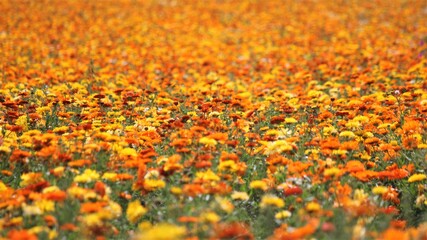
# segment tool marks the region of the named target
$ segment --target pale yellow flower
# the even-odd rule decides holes
[[[241,192],[235,191],[231,194],[231,198],[234,200],[241,200],[245,201],[249,199],[249,195],[245,192]]]

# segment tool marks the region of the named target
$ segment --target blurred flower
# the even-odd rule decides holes
[[[283,199],[280,198],[276,196],[272,195],[265,195],[261,198],[260,207],[263,208],[270,206],[274,206],[280,208],[284,207],[285,204]]]
[[[174,225],[167,223],[161,223],[151,227],[148,227],[135,236],[135,240],[170,240],[174,239],[178,240],[183,239],[187,231],[185,227],[182,227]]]
[[[238,200],[247,201],[249,199],[249,195],[245,192],[241,192],[235,191],[231,194],[231,198],[234,200]]]
[[[316,202],[310,202],[306,205],[305,209],[309,212],[316,212],[320,210],[321,208],[320,204]]]
[[[287,210],[282,210],[284,211],[281,211],[275,214],[275,218],[278,219],[284,219],[289,218],[292,214],[291,212]]]
[[[133,224],[135,224],[147,211],[147,209],[140,204],[142,203],[138,200],[136,200],[134,201],[129,203],[126,212],[126,216],[129,222],[130,222]]]
[[[74,182],[82,183],[86,183],[98,180],[100,177],[100,176],[95,170],[89,169],[84,169],[86,170],[82,173],[84,174],[79,175],[74,178]]]
[[[255,180],[250,183],[250,188],[253,189],[259,189],[265,191],[268,189],[268,186],[266,182],[261,180]]]
[[[213,147],[217,145],[217,141],[214,139],[207,137],[203,137],[199,139],[199,143],[206,145],[204,146],[207,147]]]
[[[166,184],[163,180],[157,179],[147,179],[145,180],[143,185],[145,190],[149,191],[153,191],[155,190],[164,188]]]
[[[408,182],[413,183],[411,182],[416,182],[421,181],[427,178],[425,174],[414,174],[408,178]]]
[[[206,212],[205,212],[200,215],[200,219],[203,221],[211,223],[215,223],[219,222],[221,218],[216,213],[212,211],[208,211]]]
[[[388,188],[384,186],[376,186],[372,189],[372,193],[373,193],[377,195],[381,195],[387,192],[388,190]]]

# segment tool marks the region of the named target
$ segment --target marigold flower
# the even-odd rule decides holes
[[[171,191],[172,194],[177,195],[181,195],[183,191],[182,190],[181,188],[177,187],[171,187],[170,191]]]
[[[413,183],[411,182],[416,182],[421,181],[427,178],[427,176],[424,174],[414,174],[408,178],[408,182]]]
[[[224,198],[218,197],[216,197],[216,202],[219,204],[220,208],[229,214],[231,214],[234,209],[234,205],[228,200]]]
[[[295,118],[289,117],[291,118],[285,118],[285,123],[297,123],[298,122]]]
[[[202,181],[219,181],[220,179],[220,177],[214,173],[211,169],[206,170],[208,171],[202,172],[197,172],[196,174],[196,178]]]
[[[25,187],[31,184],[34,184],[39,182],[44,181],[42,174],[38,173],[26,173],[21,175],[21,180],[20,185],[21,187]]]
[[[102,175],[102,179],[109,180],[109,181],[113,181],[113,182],[118,180],[117,173],[110,172],[106,172]]]
[[[340,175],[341,171],[339,168],[334,167],[332,168],[325,169],[323,175],[327,177],[333,176],[337,176]]]
[[[261,180],[255,180],[250,183],[250,188],[255,189],[259,189],[265,191],[268,189],[268,186],[266,182]]]
[[[249,195],[245,192],[241,192],[235,191],[231,194],[231,198],[234,200],[240,200],[245,201],[249,199]]]
[[[148,210],[144,207],[142,206],[140,201],[138,200],[136,200],[129,203],[126,212],[126,216],[129,222],[130,222],[133,224],[135,224]]]
[[[292,214],[291,212],[287,210],[282,210],[284,211],[281,211],[275,214],[275,218],[281,220],[279,219],[284,219],[289,218]]]
[[[35,201],[34,204],[36,206],[43,212],[41,213],[50,212],[51,212],[55,210],[55,203],[53,201],[45,199],[42,199]]]
[[[137,157],[138,155],[135,149],[131,148],[126,148],[122,149],[119,153],[119,156],[122,158],[126,158]]]
[[[388,192],[388,188],[384,186],[377,186],[372,189],[372,193],[376,194],[377,195],[381,195],[387,192]]]
[[[350,131],[344,131],[339,134],[340,137],[355,138],[356,136],[354,132]]]
[[[264,149],[264,154],[268,155],[285,152],[286,151],[292,151],[293,149],[293,148],[292,144],[291,144],[285,140],[278,140],[273,142],[259,141],[260,144],[263,145]]]
[[[225,160],[227,161],[222,161],[219,163],[218,170],[221,171],[227,171],[234,172],[238,171],[239,168],[235,161],[231,160]]]
[[[207,147],[213,147],[217,145],[217,141],[215,139],[207,137],[203,137],[199,139],[199,143],[203,144]]]
[[[75,177],[74,180],[74,182],[86,183],[98,180],[100,177],[100,176],[95,170],[89,169],[85,169],[84,173]]]
[[[321,208],[320,204],[316,202],[310,202],[306,205],[305,209],[309,212],[316,212],[320,210]]]
[[[205,212],[201,214],[199,218],[203,221],[211,223],[215,223],[219,222],[221,218],[216,213],[212,211],[207,211],[209,212]]]
[[[145,180],[143,185],[145,190],[149,191],[153,191],[155,190],[164,188],[166,184],[163,180],[157,179],[147,179]]]
[[[0,193],[3,191],[7,190],[7,186],[0,180]]]
[[[276,196],[272,195],[264,195],[261,200],[260,207],[263,208],[270,206],[274,206],[280,208],[284,207],[285,203],[284,200]]]
[[[137,234],[135,239],[141,240],[146,239],[161,240],[178,239],[182,239],[185,235],[187,232],[186,228],[174,225],[167,223],[160,223],[160,224],[150,227],[148,227],[141,232],[142,233]]]

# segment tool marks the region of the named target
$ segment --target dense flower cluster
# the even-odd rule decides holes
[[[76,238],[159,239],[425,239],[427,235],[427,27],[427,1],[279,1],[120,0],[116,1],[17,1],[0,1],[0,172],[0,237],[12,239],[72,239]]]

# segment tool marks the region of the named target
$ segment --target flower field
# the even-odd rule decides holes
[[[0,215],[0,239],[272,239],[427,239],[427,2],[423,0],[362,1],[346,0],[288,1],[282,0],[208,1],[186,0],[112,0],[96,1],[74,0],[0,0]]]

